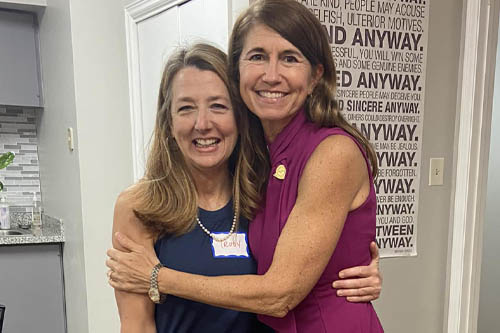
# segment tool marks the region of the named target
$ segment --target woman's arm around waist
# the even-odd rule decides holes
[[[339,238],[348,212],[360,206],[366,199],[370,191],[370,184],[367,167],[363,155],[355,143],[348,137],[338,135],[328,137],[319,144],[308,161],[300,180],[296,202],[278,240],[271,266],[264,275],[246,275],[209,277],[180,272],[165,268],[161,268],[158,279],[161,292],[213,305],[241,311],[254,312],[279,317],[283,317],[306,297],[317,282],[329,261]],[[112,250],[107,253],[128,265],[127,270],[143,277],[141,282],[136,279],[127,280],[127,276],[120,276],[121,280],[113,287],[131,290],[132,284],[127,281],[133,281],[133,291],[140,293],[147,290],[148,285],[144,282],[154,263],[154,252],[148,251],[144,246],[133,244],[125,238],[118,235],[117,240],[134,255],[122,254]]]

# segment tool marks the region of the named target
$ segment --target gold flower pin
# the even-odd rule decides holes
[[[277,167],[273,176],[278,179],[282,180],[285,179],[286,174],[286,170],[285,166],[281,164]]]

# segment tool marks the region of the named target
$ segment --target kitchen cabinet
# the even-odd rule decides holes
[[[0,105],[14,105],[34,107],[42,107],[37,35],[36,28],[36,19],[35,14],[27,12],[4,10],[0,9]]]
[[[39,245],[18,245],[0,246],[0,304],[4,304],[6,308],[3,328],[5,332],[42,332],[61,333],[66,332],[61,251],[61,244],[41,244]]]
[[[0,1],[0,6],[3,8],[7,8],[20,10],[33,11],[38,11],[38,10],[42,11],[47,5],[47,0],[4,0]]]

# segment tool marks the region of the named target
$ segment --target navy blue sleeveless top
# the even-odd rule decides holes
[[[208,332],[215,332],[219,333],[228,332],[273,332],[269,328],[258,322],[254,314],[225,309],[173,296],[168,295],[164,304],[156,305],[155,314],[157,333]],[[155,244],[155,250],[161,263],[165,266],[180,271],[208,276],[229,275],[256,274],[256,263],[248,249],[249,257],[215,257],[212,245],[212,240],[197,224],[193,230],[178,237],[166,236],[159,239]],[[211,232],[229,232],[233,218],[232,200],[225,207],[216,211],[207,211],[199,208],[199,217],[204,226]],[[248,221],[241,216],[239,223],[239,228],[238,232],[248,234]]]

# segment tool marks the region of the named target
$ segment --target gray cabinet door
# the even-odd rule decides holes
[[[39,75],[39,66],[35,28],[34,21],[35,19],[34,14],[22,12],[0,10],[0,104],[4,105],[41,106]]]
[[[3,332],[10,333],[22,332],[61,333],[65,332],[65,316],[62,267],[61,260],[61,250],[59,244],[43,244],[38,245],[0,246],[0,303],[6,306],[3,328]]]

